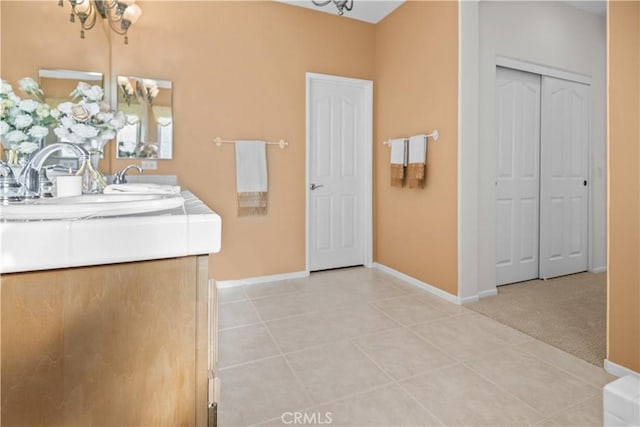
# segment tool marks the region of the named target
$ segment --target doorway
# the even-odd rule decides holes
[[[359,265],[371,266],[372,262],[372,101],[373,81],[311,73],[306,74],[306,175],[306,268],[307,272]]]
[[[496,72],[497,167],[496,176],[496,285],[520,282],[537,278],[550,278],[585,271],[588,267],[589,196],[588,191],[590,124],[590,87],[586,84],[561,78],[527,72],[498,66]]]

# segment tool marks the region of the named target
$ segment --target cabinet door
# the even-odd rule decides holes
[[[0,282],[1,352],[0,370],[2,424],[35,426],[90,425],[168,425],[183,426],[206,425],[207,407],[207,316],[206,305],[207,257],[193,257],[3,275]]]

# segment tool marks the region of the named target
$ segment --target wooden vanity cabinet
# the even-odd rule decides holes
[[[215,289],[208,284],[208,255],[42,271],[5,274],[0,276],[0,329],[1,333],[0,362],[1,406],[0,423],[3,427],[18,426],[206,426],[209,358],[209,316],[209,300],[215,305]]]

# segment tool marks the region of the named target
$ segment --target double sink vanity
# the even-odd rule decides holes
[[[35,200],[0,205],[0,293],[1,345],[0,349],[1,425],[55,426],[60,425],[163,425],[205,426],[215,422],[216,382],[216,295],[208,270],[208,254],[219,252],[221,245],[221,218],[187,190],[174,194],[105,194]]]

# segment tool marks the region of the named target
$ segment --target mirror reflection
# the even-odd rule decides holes
[[[45,95],[45,102],[52,108],[57,107],[60,103],[72,100],[71,92],[76,89],[79,82],[85,82],[91,85],[95,85],[103,87],[103,73],[67,70],[39,69],[39,83]]]
[[[39,69],[39,80],[40,86],[44,93],[45,101],[52,109],[64,102],[72,101],[73,98],[70,92],[74,91],[80,82],[85,82],[91,85],[96,85],[104,88],[104,77],[102,73],[98,72],[81,71],[61,69]],[[59,164],[77,169],[77,159],[75,153],[67,148],[63,148],[57,156],[51,156],[48,163]],[[54,132],[50,132],[45,139],[45,144],[49,144],[59,141]]]
[[[131,76],[125,76],[119,75],[117,79],[118,90],[117,103],[117,109],[125,113],[126,125],[117,133],[117,158],[172,159],[173,124],[172,113],[172,85],[171,81]]]

